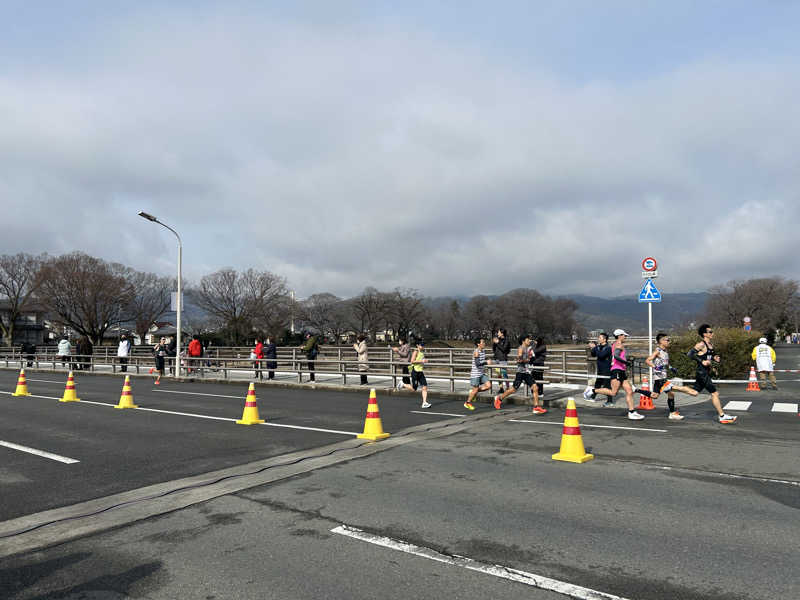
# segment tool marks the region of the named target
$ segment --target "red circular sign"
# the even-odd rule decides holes
[[[655,258],[651,257],[648,257],[642,260],[642,270],[650,272],[657,270],[657,263]]]

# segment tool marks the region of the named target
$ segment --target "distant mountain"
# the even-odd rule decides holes
[[[603,329],[609,332],[616,328],[623,328],[633,334],[646,334],[648,326],[648,312],[645,304],[640,304],[636,297],[630,296],[612,298],[611,299],[579,295],[562,296],[571,299],[579,305],[576,314],[577,321],[589,330]],[[662,302],[653,304],[653,326],[655,330],[682,328],[699,318],[703,311],[708,297],[708,293],[673,293],[664,295]]]

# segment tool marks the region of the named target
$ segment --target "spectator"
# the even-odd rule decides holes
[[[176,338],[171,336],[167,338],[166,347],[167,356],[169,357],[176,358],[178,349],[177,350],[177,345]],[[173,374],[175,373],[174,365],[171,361],[170,366],[170,373]]]
[[[537,383],[538,395],[541,399],[544,395],[543,390],[544,372],[544,368],[547,355],[547,349],[544,338],[540,336],[535,339],[535,343],[532,349],[532,357],[531,364],[535,367],[532,370],[534,379]]]
[[[360,378],[360,385],[368,385],[368,380],[367,376],[368,368],[368,349],[366,341],[366,336],[362,333],[357,336],[357,340],[353,347],[357,353],[358,367]]]
[[[71,345],[67,336],[63,336],[58,345],[58,357],[62,363],[62,367],[65,367],[70,362],[71,358]],[[71,363],[70,366],[71,369]]]
[[[264,356],[267,360],[266,364],[268,371],[268,379],[272,381],[275,377],[275,371],[277,367],[277,363],[275,359],[277,358],[277,349],[275,344],[272,340],[272,336],[267,336],[263,352],[264,352]]]
[[[27,362],[27,367],[32,367],[36,358],[36,345],[29,342],[24,342],[21,347],[21,352],[26,356]]]
[[[603,387],[610,383],[611,367],[612,351],[608,341],[608,334],[602,331],[598,336],[598,343],[590,342],[589,344],[591,355],[596,358],[596,365],[597,377],[594,384],[594,388]],[[613,399],[608,395],[604,406],[609,407],[614,405]]]
[[[253,359],[254,371],[255,369],[254,376],[255,378],[262,379],[261,362],[264,356],[263,354],[264,346],[260,339],[261,338],[255,338],[255,346],[251,353],[251,359]]]
[[[768,377],[773,390],[778,390],[777,382],[774,373],[774,367],[776,360],[776,354],[774,350],[767,342],[767,338],[763,337],[759,339],[759,344],[752,350],[752,358],[755,362],[761,384],[766,390],[766,379]]]
[[[511,349],[511,345],[508,339],[506,330],[501,328],[493,339],[493,348],[494,363],[503,367],[507,366],[508,362],[508,355]],[[501,377],[504,379],[508,379],[508,372],[506,368],[494,369],[495,377]],[[509,387],[509,383],[505,381],[500,381],[499,385],[501,393]]]
[[[132,346],[130,339],[124,334],[122,334],[120,340],[118,347],[117,355],[119,359],[120,367],[120,372],[127,372],[127,367]]]
[[[202,344],[197,335],[194,335],[187,348],[187,373],[191,373],[193,371],[192,366],[200,365],[204,350]]]
[[[307,363],[307,368],[310,374],[310,382],[315,382],[315,361],[319,353],[319,346],[317,337],[307,333],[305,343],[300,348],[306,353]]]
[[[88,336],[83,336],[80,354],[82,355],[81,361],[83,370],[90,369],[93,352],[93,344]]]

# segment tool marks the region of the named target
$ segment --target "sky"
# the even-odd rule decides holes
[[[5,219],[0,254],[80,251],[146,271],[175,275],[177,242],[170,232],[136,215],[142,209],[174,228],[183,238],[183,276],[190,284],[221,268],[268,270],[285,277],[299,298],[323,291],[351,297],[370,285],[382,290],[413,288],[428,296],[495,294],[526,286],[553,295],[638,296],[643,257],[657,258],[661,293],[699,291],[730,280],[764,276],[797,277],[800,216],[800,35],[800,2],[679,1],[307,2],[99,2],[37,3],[0,0],[0,198]]]

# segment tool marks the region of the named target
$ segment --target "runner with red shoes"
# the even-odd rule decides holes
[[[540,401],[537,386],[532,373],[530,361],[532,353],[530,346],[531,342],[531,336],[525,335],[519,338],[520,345],[517,352],[517,372],[511,388],[502,393],[495,396],[494,401],[494,408],[498,410],[501,408],[503,400],[517,391],[523,384],[528,385],[532,391],[534,404],[532,412],[537,415],[547,413],[546,409],[540,405]]]

